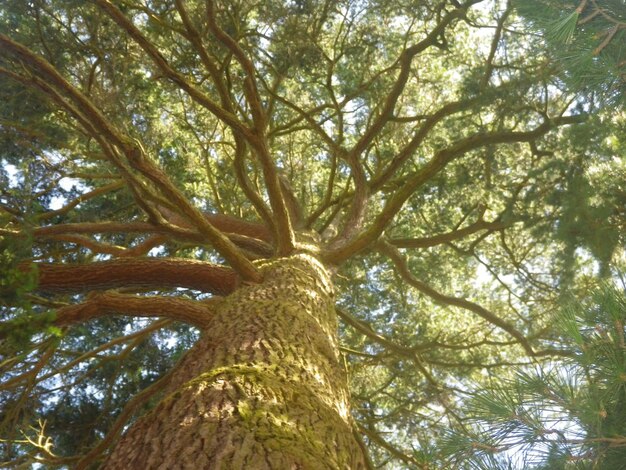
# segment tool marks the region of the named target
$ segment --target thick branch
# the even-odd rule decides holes
[[[510,2],[507,2],[506,9],[497,21],[497,24],[492,41],[490,51],[486,63],[486,70],[480,82],[480,89],[487,87],[492,75],[494,68],[494,59],[498,49],[505,23],[512,10]]]
[[[4,34],[0,34],[0,55],[9,54],[28,65],[39,75],[44,78],[46,83],[52,84],[57,90],[61,90],[63,94],[69,97],[80,110],[80,114],[84,116],[89,122],[89,123],[114,144],[122,146],[129,140],[119,132],[104,116],[100,111],[96,109],[88,98],[61,76],[57,70],[47,61],[34,53],[26,47],[14,41]]]
[[[85,321],[102,316],[119,315],[141,317],[162,317],[183,322],[201,327],[210,320],[213,312],[211,302],[203,302],[180,298],[157,296],[142,297],[111,292],[91,294],[85,302],[79,304],[63,307],[57,310],[56,324],[62,326]]]
[[[223,295],[231,293],[238,287],[240,280],[236,273],[230,268],[201,261],[148,257],[142,258],[119,259],[82,265],[35,263],[38,270],[38,290],[43,292],[60,293],[79,293],[94,290],[101,290],[121,288],[160,289],[186,288]],[[31,269],[29,264],[23,269]]]
[[[100,223],[92,222],[54,225],[35,228],[32,234],[37,238],[58,238],[67,241],[73,241],[69,238],[82,234],[127,233],[154,234],[159,238],[151,242],[153,247],[161,244],[170,238],[202,245],[206,243],[206,238],[196,231],[189,229],[189,224],[180,217],[176,215],[181,222],[182,227],[154,225],[149,223],[139,222],[120,223],[122,222],[104,222]],[[224,233],[238,247],[262,257],[271,257],[274,251],[272,246],[263,240],[270,238],[269,231],[262,225],[225,215],[216,215],[210,214],[205,217]],[[101,252],[121,256],[128,256],[135,247],[129,248],[125,251],[119,247],[106,246],[91,240],[91,244],[94,249],[103,249],[110,250]],[[85,239],[75,238],[75,242],[88,246]],[[4,232],[14,236],[20,236],[20,232]],[[177,221],[172,220],[173,224],[180,225]]]
[[[262,224],[253,222],[249,222],[233,216],[221,214],[204,214],[204,217],[216,228],[222,232],[230,234],[236,234],[257,239],[268,243],[272,243],[272,236],[269,230]],[[176,225],[187,228],[192,228],[191,224],[184,218],[164,207],[159,207],[159,209],[164,215],[168,221]]]
[[[204,218],[200,211],[191,204],[171,182],[161,169],[148,159],[141,145],[119,131],[109,123],[91,101],[62,77],[52,65],[23,46],[0,34],[0,45],[6,45],[12,55],[25,61],[36,70],[41,73],[72,99],[82,110],[73,113],[79,119],[83,116],[87,118],[87,122],[82,122],[99,140],[105,150],[108,142],[101,141],[100,133],[105,134],[117,147],[123,151],[132,167],[140,172],[158,186],[164,196],[174,203],[181,211],[198,229],[224,258],[247,280],[257,282],[262,280],[260,275],[256,269],[234,244]],[[138,194],[135,199],[149,214],[153,214],[148,205],[144,203]],[[118,9],[105,1],[100,3],[105,3],[120,14],[124,20],[128,21]],[[124,165],[116,161],[117,166],[124,170]],[[49,93],[55,91],[50,88]],[[131,28],[135,27],[130,23]]]
[[[350,166],[352,178],[354,182],[354,194],[352,198],[350,209],[342,228],[337,236],[332,242],[331,247],[339,247],[350,239],[362,229],[364,218],[365,220],[368,198],[370,193],[367,178],[362,164],[357,156],[351,153],[344,156]]]

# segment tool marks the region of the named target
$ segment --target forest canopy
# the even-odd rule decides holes
[[[626,204],[625,11],[621,0],[584,1],[575,6],[559,0],[506,1],[264,0],[3,0],[0,11],[0,466],[10,468],[120,468],[120,462],[151,468],[174,463],[181,468],[583,468],[618,468],[626,440],[624,249]]]

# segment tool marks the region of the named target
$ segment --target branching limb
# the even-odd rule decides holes
[[[393,116],[396,104],[403,91],[409,79],[412,61],[414,57],[436,43],[439,37],[454,20],[465,15],[466,7],[460,7],[446,14],[426,38],[403,51],[398,61],[400,65],[400,72],[392,88],[386,98],[380,114],[371,124],[351,150],[341,154],[350,167],[355,186],[355,190],[349,214],[341,231],[331,245],[330,250],[339,249],[361,229],[365,215],[370,188],[360,160],[361,156]]]
[[[234,115],[235,111],[232,105],[231,97],[225,82],[216,63],[209,55],[202,41],[201,34],[194,26],[185,8],[184,3],[180,0],[176,0],[176,7],[180,15],[187,32],[186,38],[191,42],[198,53],[203,64],[210,74],[219,94],[222,107],[228,112]],[[235,163],[236,175],[244,192],[255,208],[262,220],[275,231],[274,222],[267,207],[264,202],[258,194],[253,188],[245,172],[243,163],[245,158],[246,148],[246,140],[240,133],[234,132],[235,148]]]
[[[442,294],[418,279],[412,274],[405,260],[397,249],[388,243],[381,240],[377,245],[378,250],[390,258],[400,276],[410,285],[439,303],[445,305],[459,307],[471,311],[490,323],[500,328],[516,339],[529,355],[534,356],[535,352],[525,336],[513,326],[490,311],[479,305],[467,300]]]
[[[505,23],[512,10],[511,3],[507,1],[506,8],[498,20],[492,41],[489,53],[486,62],[486,71],[481,79],[479,88],[482,89],[487,87],[492,75],[494,68],[494,60],[503,32]]]
[[[216,21],[215,8],[214,3],[210,0],[206,2],[208,24],[212,34],[230,51],[242,67],[246,75],[243,85],[244,91],[254,123],[254,131],[249,131],[244,136],[259,158],[273,214],[274,237],[277,244],[278,254],[287,255],[293,252],[295,245],[295,237],[289,212],[280,185],[277,170],[268,148],[266,136],[267,118],[266,113],[263,107],[256,80],[254,64],[235,40],[230,35],[220,28]]]
[[[262,282],[262,277],[256,268],[221,231],[214,227],[199,209],[193,205],[189,201],[172,183],[163,170],[146,157],[143,147],[136,141],[131,148],[126,148],[125,152],[133,167],[139,171],[156,184],[166,198],[171,201],[183,216],[188,219],[212,245],[245,280],[253,282]]]
[[[119,223],[115,222],[105,222],[99,223],[93,222],[64,224],[40,227],[33,230],[32,235],[38,239],[50,238],[79,244],[97,252],[111,254],[115,256],[133,256],[144,255],[152,248],[161,244],[168,239],[176,240],[204,245],[207,241],[198,232],[190,228],[188,223],[181,217],[170,211],[172,217],[171,221],[173,225],[166,226],[140,222]],[[265,241],[271,239],[269,231],[262,225],[225,215],[215,214],[204,215],[208,220],[220,229],[236,246],[259,257],[270,257],[273,253],[273,247]],[[80,236],[79,234],[104,234],[106,233],[127,233],[152,234],[148,239],[136,246],[126,248],[118,247],[101,243],[89,238]],[[0,229],[0,234],[15,236],[20,236],[21,232]]]
[[[489,145],[505,143],[526,142],[538,139],[555,126],[580,122],[580,116],[567,116],[545,121],[533,130],[524,132],[506,131],[475,134],[460,140],[448,147],[439,151],[419,170],[413,173],[406,181],[387,201],[383,209],[378,215],[370,226],[357,237],[347,244],[338,248],[329,250],[323,255],[326,262],[338,264],[375,243],[394,217],[401,209],[406,201],[423,185],[446,167],[450,162],[472,150]]]
[[[278,229],[269,208],[254,187],[247,174],[246,165],[245,165],[247,150],[246,144],[243,139],[235,135],[235,148],[234,167],[237,180],[245,195],[250,201],[261,218],[272,231],[272,235],[277,233]],[[276,236],[269,236],[268,241]]]
[[[236,41],[226,32],[220,28],[216,21],[215,6],[213,0],[207,0],[206,4],[208,25],[211,32],[233,55],[239,63],[244,71],[246,76],[244,80],[243,87],[257,133],[262,134],[266,128],[267,122],[267,117],[263,107],[256,80],[255,67],[253,63]]]
[[[392,88],[385,99],[382,109],[379,115],[361,137],[350,152],[356,156],[361,155],[392,117],[398,100],[404,90],[410,76],[412,62],[415,56],[432,46],[438,43],[438,40],[448,26],[455,20],[463,17],[466,13],[467,9],[470,5],[464,5],[449,12],[441,18],[439,22],[423,40],[405,49],[398,60],[400,66],[400,70]]]
[[[124,14],[120,9],[107,0],[94,0],[94,2],[144,50],[163,74],[187,93],[192,99],[205,108],[230,127],[236,132],[249,137],[252,135],[251,130],[241,123],[237,117],[232,113],[227,111],[203,92],[184,78],[184,76],[172,68],[168,62],[155,45],[150,42],[128,18]]]
[[[235,234],[257,239],[269,243],[272,241],[272,236],[269,230],[262,224],[253,222],[249,222],[233,216],[220,214],[204,214],[204,216],[211,224],[222,232],[229,234]],[[178,226],[188,228],[192,228],[188,221],[174,212],[164,207],[159,207],[159,209],[164,215],[169,222]]]
[[[390,180],[393,176],[411,157],[423,142],[435,126],[447,117],[470,108],[479,102],[478,97],[465,100],[448,103],[432,114],[426,117],[424,121],[408,144],[398,152],[381,173],[372,180],[371,185],[373,191],[378,191],[384,184]]]
[[[342,228],[334,240],[331,242],[330,249],[339,248],[349,240],[362,229],[363,223],[366,215],[367,203],[370,191],[366,175],[363,167],[357,155],[351,152],[346,154],[344,152],[340,153],[350,166],[352,179],[354,182],[354,192],[351,203],[349,212],[343,224]]]
[[[189,41],[193,45],[199,56],[202,63],[208,71],[220,97],[222,107],[227,111],[234,114],[230,94],[218,67],[214,60],[210,56],[202,41],[201,34],[194,26],[189,16],[182,0],[175,0],[176,8],[181,18],[186,31],[186,36]]]
[[[169,200],[190,220],[215,248],[241,275],[246,280],[259,283],[262,279],[258,271],[233,243],[207,221],[204,217],[171,182],[161,169],[148,158],[139,142],[123,134],[110,123],[85,95],[64,79],[52,65],[25,47],[0,34],[0,45],[6,46],[12,56],[24,61],[50,81],[73,101],[74,105],[68,103],[53,89],[37,77],[32,78],[33,82],[77,118],[96,139],[118,168],[130,178],[130,189],[134,191],[137,203],[157,222],[163,220],[142,198],[137,192],[141,184],[134,185],[126,164],[119,159],[117,149],[123,153],[132,167],[153,182],[161,191],[163,196]],[[120,11],[108,2],[103,0],[98,4],[106,4],[119,13],[132,29],[137,30]],[[5,70],[14,78],[24,82],[24,78]],[[156,47],[148,43],[152,49]]]
[[[288,254],[293,251],[295,240],[288,213],[281,193],[275,166],[270,156],[264,137],[265,119],[253,76],[253,65],[233,40],[219,29],[214,21],[213,15],[209,14],[209,23],[213,33],[233,52],[248,74],[244,84],[257,129],[254,131],[242,123],[236,116],[219,105],[204,93],[186,80],[184,76],[173,68],[158,50],[121,11],[108,0],[95,0],[96,4],[104,11],[147,53],[162,72],[193,99],[212,113],[219,119],[232,128],[235,133],[244,137],[256,152],[260,159],[271,204],[276,222],[276,238],[280,254]],[[255,268],[242,256],[238,256],[224,237],[220,238],[208,223],[203,223],[182,196],[176,192],[170,192],[171,186],[156,167],[142,159],[134,162],[142,171],[165,192],[166,196],[172,196],[175,203],[200,230],[207,233],[215,247],[244,278],[256,282],[262,281]],[[140,154],[140,150],[133,146],[131,153]],[[213,7],[209,1],[210,11]]]

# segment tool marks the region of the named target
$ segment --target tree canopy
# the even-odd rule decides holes
[[[561,2],[550,1],[550,22],[541,22],[544,2],[481,1],[179,0],[6,0],[0,3],[0,211],[1,307],[0,460],[2,465],[97,468],[125,428],[156,405],[170,372],[201,335],[208,306],[242,287],[262,282],[260,260],[277,259],[305,250],[333,271],[342,355],[350,382],[352,418],[373,468],[479,468],[511,446],[477,430],[468,403],[483,403],[531,369],[561,361],[590,361],[572,329],[558,330],[566,298],[586,298],[601,278],[610,279],[624,269],[625,151],[623,12],[620,2],[584,2],[567,17],[558,17]],[[623,428],[606,426],[579,439],[607,436],[624,443]],[[623,413],[624,383],[605,412]],[[586,466],[592,459],[575,445],[570,453]],[[599,79],[580,82],[578,70],[586,68]]]

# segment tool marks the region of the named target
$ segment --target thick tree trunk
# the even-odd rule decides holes
[[[216,316],[204,332],[201,340],[180,364],[167,393],[155,409],[133,425],[120,441],[104,465],[105,469],[353,469],[366,468],[363,451],[355,437],[349,409],[346,375],[339,359],[336,316],[331,282],[322,265],[310,255],[299,256],[262,263],[263,284],[244,286],[228,297],[218,306]]]

